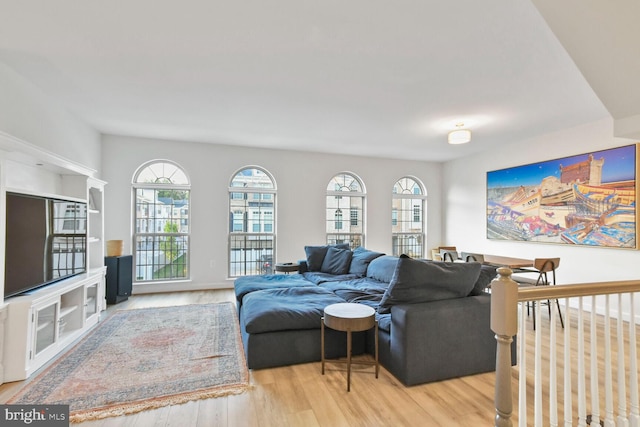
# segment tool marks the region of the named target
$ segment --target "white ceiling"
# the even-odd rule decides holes
[[[611,116],[530,0],[454,0],[450,1],[368,0],[243,0],[231,1],[209,0],[0,0],[0,60],[103,133],[262,147],[440,161],[446,161],[538,135]],[[461,120],[474,132],[472,142],[463,146],[448,146],[445,134]]]
[[[560,41],[615,120],[614,125],[615,136],[640,139],[640,87],[638,80],[640,73],[640,26],[637,22],[640,18],[640,0],[619,0],[613,1],[591,0],[532,0]]]

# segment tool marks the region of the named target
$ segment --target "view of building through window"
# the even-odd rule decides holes
[[[143,282],[179,280],[189,279],[190,210],[190,182],[185,172],[172,161],[151,161],[141,167],[134,177],[133,188],[135,200],[134,225],[134,242],[135,282]],[[258,167],[245,167],[233,175],[229,188],[229,277],[273,273],[275,255],[276,187],[274,179],[266,170]],[[344,172],[336,175],[330,180],[326,190],[326,222],[327,244],[349,243],[352,249],[364,245],[364,233],[365,191],[361,179],[350,173]],[[418,258],[424,257],[424,217],[426,196],[422,186],[415,178],[403,177],[393,186],[391,215],[393,255],[405,254]]]
[[[350,247],[354,249],[359,246],[364,246],[364,212],[365,194],[362,183],[357,177],[349,173],[340,173],[332,178],[327,186],[326,201],[326,222],[327,244],[349,243]]]
[[[422,187],[415,178],[407,177],[403,177],[395,183],[392,193],[392,237],[393,255],[398,256],[402,254],[417,258],[424,258],[424,210],[426,197]]]
[[[86,204],[60,200],[58,201],[50,201],[47,209],[51,212],[51,235],[46,238],[47,247],[45,252],[50,255],[47,259],[47,269],[46,278],[53,279],[66,276],[86,269],[86,256],[87,208]]]
[[[264,170],[257,167],[247,167],[236,173],[232,178],[229,190],[229,277],[236,277],[257,274],[272,274],[275,256],[275,202],[276,192],[274,179]]]
[[[135,200],[134,225],[134,255],[135,273],[134,278],[136,282],[147,282],[189,279],[189,258],[190,224],[189,217],[190,185],[188,177],[180,167],[172,162],[164,160],[151,162],[142,166],[134,177],[133,188]]]

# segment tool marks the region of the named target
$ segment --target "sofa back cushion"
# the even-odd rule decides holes
[[[329,274],[340,275],[349,273],[349,269],[352,258],[352,251],[349,249],[341,249],[331,246],[327,251],[321,266],[320,271]]]
[[[386,255],[375,258],[371,261],[367,269],[367,277],[372,278],[381,282],[390,283],[392,279],[395,272],[398,261],[398,257]]]
[[[497,267],[489,265],[482,265],[480,273],[478,278],[474,286],[469,295],[472,296],[482,295],[493,279],[495,279],[497,275]]]
[[[305,251],[308,271],[320,271],[325,257],[329,247],[329,245],[325,245],[321,246],[305,246]],[[348,243],[332,245],[330,246],[340,249],[349,249],[350,247]]]
[[[367,269],[371,261],[385,254],[369,250],[362,247],[359,247],[353,250],[351,264],[349,270],[349,274],[356,274],[363,277],[367,275]]]
[[[480,274],[481,264],[473,262],[465,263],[427,262],[412,259],[402,254],[398,260],[394,275],[380,302],[378,310],[379,313],[389,313],[393,305],[425,302],[465,297],[471,292]]]

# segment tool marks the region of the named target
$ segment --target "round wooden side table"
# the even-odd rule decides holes
[[[288,274],[292,272],[298,272],[299,270],[299,263],[295,262],[297,263],[277,263],[275,266],[275,271],[278,272],[284,272],[282,273]]]
[[[356,332],[365,331],[375,327],[375,361],[358,361],[358,364],[370,364],[375,366],[375,377],[378,378],[379,369],[378,356],[378,323],[375,318],[375,310],[368,306],[362,304],[352,303],[337,303],[325,307],[324,311],[324,315],[321,320],[321,355],[322,375],[324,375],[325,369],[325,326],[335,330],[347,332],[347,391],[350,391],[351,358],[352,354],[352,332]],[[339,362],[344,363],[344,360],[337,360],[333,359],[332,362]]]

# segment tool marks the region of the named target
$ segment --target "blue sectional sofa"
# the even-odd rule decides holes
[[[256,369],[316,361],[320,360],[320,328],[324,307],[332,303],[351,302],[365,304],[374,307],[379,325],[379,362],[406,386],[495,370],[496,341],[490,327],[490,296],[483,291],[496,274],[495,269],[478,263],[448,263],[389,256],[362,248],[352,250],[343,246],[307,246],[305,260],[301,262],[300,274],[248,276],[235,279],[235,290],[243,343],[249,368]],[[326,329],[325,346],[327,357],[346,356],[346,333]],[[353,335],[353,354],[374,353],[374,329]]]

